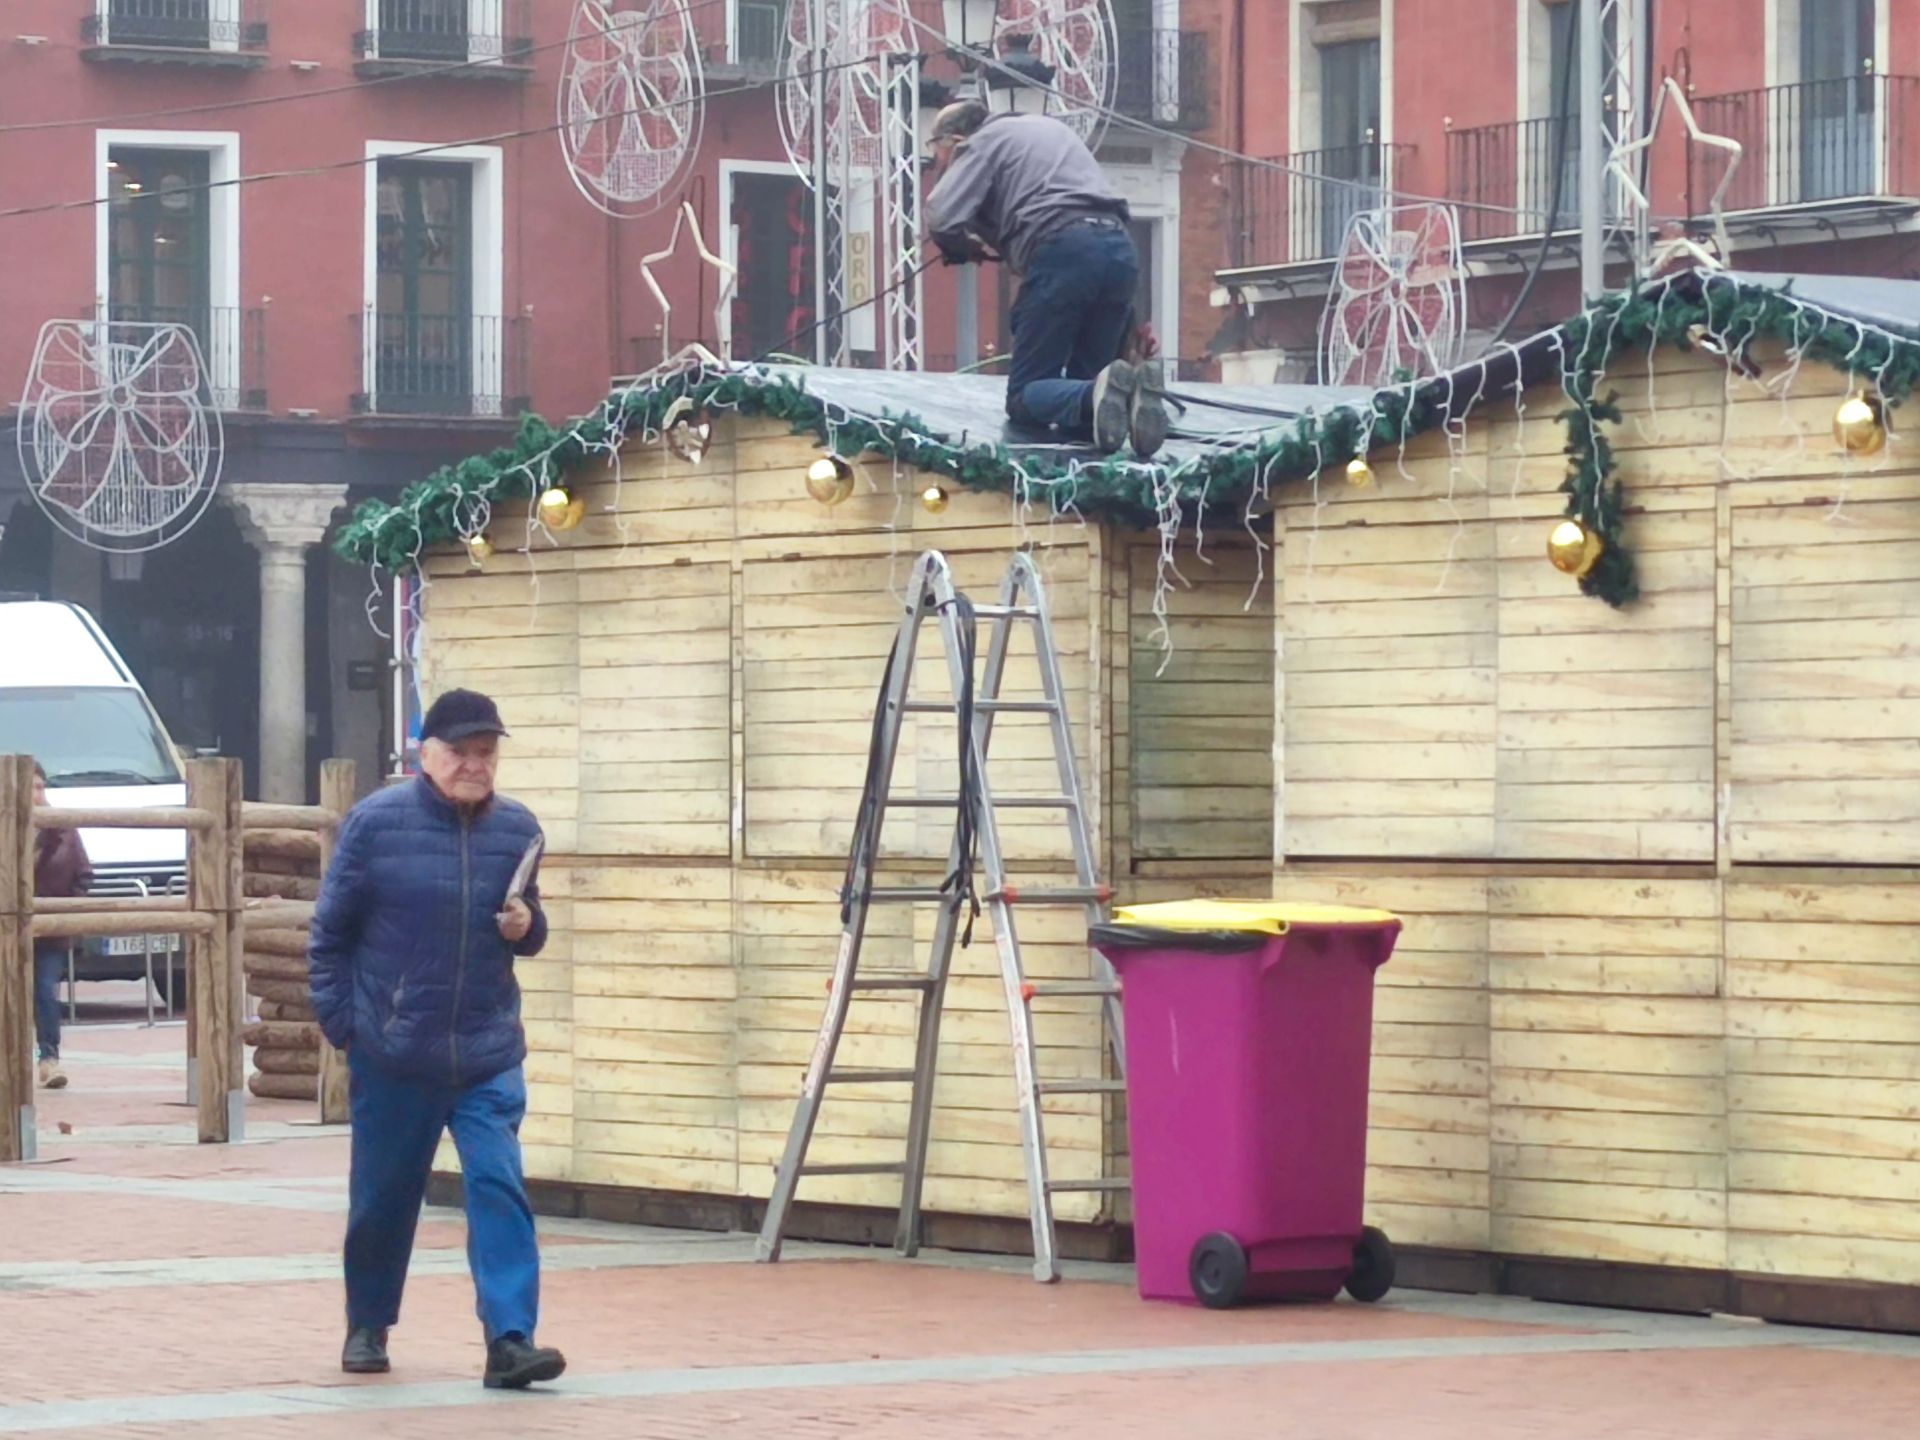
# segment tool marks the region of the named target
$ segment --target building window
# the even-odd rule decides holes
[[[736,65],[766,67],[774,66],[780,59],[788,12],[788,0],[732,0],[729,14],[731,29],[729,38],[731,58]]]
[[[115,147],[108,158],[110,208],[107,306],[111,320],[184,325],[196,335],[204,354],[210,351],[211,259],[209,212],[210,157],[207,152]]]
[[[375,385],[382,409],[389,412],[460,413],[470,410],[473,379],[473,282],[472,170],[466,165],[385,160],[379,165],[374,349],[376,358]]]
[[[264,395],[247,396],[264,384],[261,315],[240,310],[238,190],[227,183],[239,174],[238,136],[227,132],[96,131],[96,294],[102,318],[128,324],[179,324],[194,334],[215,404],[225,409],[264,402]]]
[[[1801,126],[1800,131],[1801,199],[1812,201],[1875,194],[1876,21],[1874,0],[1820,0],[1818,22],[1812,23],[1811,6],[1802,5],[1799,50]]]
[[[788,168],[776,173],[736,171],[729,175],[728,219],[738,279],[731,310],[731,352],[740,357],[753,357],[795,346],[794,336],[807,329],[815,318],[814,266],[812,240],[813,201],[807,186]]]
[[[1338,254],[1352,215],[1379,203],[1378,189],[1382,182],[1380,138],[1381,114],[1381,44],[1378,38],[1345,41],[1318,48],[1321,85],[1320,114],[1322,162],[1320,172],[1337,181],[1364,181],[1366,186],[1334,185],[1322,213],[1322,243],[1327,254]]]

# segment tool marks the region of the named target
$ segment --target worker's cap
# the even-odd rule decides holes
[[[436,739],[450,744],[482,734],[501,736],[508,734],[495,702],[486,695],[468,689],[453,689],[444,693],[436,699],[423,718],[421,733],[422,739]]]

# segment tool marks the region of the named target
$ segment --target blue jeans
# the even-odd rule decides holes
[[[65,943],[56,946],[36,946],[34,953],[34,1014],[38,1059],[58,1059],[61,1035],[61,1015],[58,988],[66,973],[68,952]]]
[[[352,1142],[349,1215],[344,1254],[348,1325],[383,1329],[396,1324],[416,1229],[435,1150],[444,1131],[451,1129],[463,1171],[470,1269],[476,1285],[478,1314],[488,1343],[509,1333],[533,1340],[539,1300],[539,1260],[533,1215],[524,1187],[518,1132],[527,1103],[521,1066],[472,1086],[459,1088],[392,1075],[350,1050]]]
[[[1011,313],[1012,349],[1006,409],[1015,422],[1034,427],[1057,427],[1071,438],[1084,439],[1091,435],[1093,379],[1119,356],[1127,333],[1140,269],[1132,236],[1121,226],[1075,224],[1044,241],[1032,256]]]

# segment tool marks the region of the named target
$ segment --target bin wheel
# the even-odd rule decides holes
[[[1196,1243],[1190,1257],[1190,1285],[1196,1298],[1208,1308],[1227,1308],[1237,1304],[1244,1294],[1249,1276],[1249,1262],[1245,1250],[1232,1236],[1217,1232],[1206,1236]]]
[[[1345,1283],[1346,1292],[1356,1301],[1371,1303],[1381,1300],[1392,1287],[1395,1276],[1395,1252],[1389,1239],[1380,1229],[1365,1226],[1354,1250],[1353,1266]]]

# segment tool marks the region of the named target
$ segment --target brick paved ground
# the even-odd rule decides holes
[[[479,1347],[457,1213],[434,1211],[423,1224],[392,1376],[354,1381],[337,1373],[341,1305],[336,1261],[344,1209],[345,1138],[310,1126],[307,1107],[255,1104],[244,1146],[191,1146],[177,1027],[70,1031],[71,1090],[41,1097],[42,1163],[0,1169],[0,1332],[9,1338],[0,1432],[209,1440],[309,1440],[362,1434],[469,1439],[563,1433],[673,1440],[713,1437],[1147,1437],[1284,1436],[1311,1440],[1632,1437],[1636,1440],[1911,1435],[1920,1397],[1920,1341],[1709,1320],[1654,1317],[1407,1292],[1380,1306],[1279,1307],[1221,1314],[1139,1302],[1126,1274],[1088,1267],[1057,1287],[1034,1286],[1021,1265],[942,1257],[910,1264],[861,1252],[798,1246],[779,1268],[750,1265],[747,1239],[563,1221],[546,1223],[545,1338],[568,1349],[571,1371],[545,1395],[491,1396],[477,1385]]]

